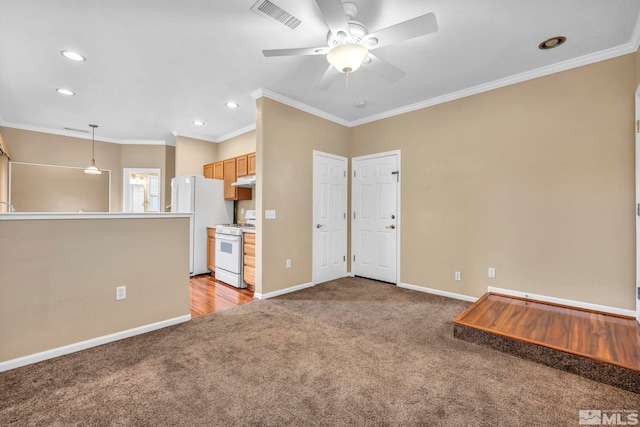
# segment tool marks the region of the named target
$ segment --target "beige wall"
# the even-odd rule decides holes
[[[260,98],[257,103],[257,184],[258,188],[256,204],[257,210],[273,209],[277,211],[277,220],[259,220],[258,245],[262,247],[257,255],[258,275],[262,279],[257,284],[257,292],[268,293],[294,286],[312,282],[312,185],[313,149],[347,157],[350,132],[348,128],[298,110],[266,98]],[[293,266],[289,269],[285,268],[285,259],[291,259]]]
[[[402,150],[402,191],[401,279],[404,283],[479,297],[491,286],[635,310],[634,137],[633,133],[636,54],[622,57],[575,69],[353,128],[350,155],[356,156],[397,149]],[[487,267],[497,268],[497,279],[487,279]],[[453,281],[454,271],[462,271],[462,282]]]
[[[203,165],[217,161],[218,144],[211,142],[180,136],[176,136],[175,161],[175,176],[181,176],[190,175],[203,176]]]
[[[254,130],[229,139],[218,144],[217,160],[223,160],[235,157],[254,152],[256,151],[256,131]]]
[[[170,194],[170,180],[174,176],[175,149],[169,146],[155,145],[129,145],[109,143],[96,140],[95,147],[95,157],[97,165],[102,169],[111,171],[111,212],[122,212],[122,167],[161,168],[165,194],[161,195],[166,204]],[[91,161],[91,140],[30,131],[5,127],[0,127],[0,131],[4,138],[6,145],[11,148],[12,161],[31,163],[85,168]]]
[[[85,219],[63,220],[0,220],[0,346],[0,362],[154,323],[189,315],[189,236],[189,218],[160,218],[156,219]],[[115,287],[123,285],[127,287],[127,299],[115,302]]]

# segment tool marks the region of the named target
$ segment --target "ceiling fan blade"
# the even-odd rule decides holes
[[[334,35],[338,36],[341,31],[346,35],[350,35],[350,32],[347,19],[343,5],[341,0],[315,0],[329,28]]]
[[[366,69],[371,71],[379,75],[385,79],[390,82],[396,82],[402,78],[406,75],[403,71],[370,53],[369,52],[369,57],[372,61],[368,63],[365,62],[362,66]]]
[[[389,27],[379,30],[368,35],[363,42],[369,49],[373,49],[395,43],[433,33],[438,30],[438,26],[435,15],[432,12]],[[377,43],[372,45],[365,42],[373,38],[378,39]]]
[[[264,57],[288,56],[307,55],[319,55],[328,54],[329,48],[327,47],[315,47],[311,48],[298,48],[286,49],[262,50]]]
[[[337,70],[331,64],[329,66],[320,80],[315,86],[316,89],[323,91],[328,89],[339,76],[341,73]]]

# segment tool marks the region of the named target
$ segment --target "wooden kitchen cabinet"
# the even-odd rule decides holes
[[[203,168],[203,174],[205,178],[213,178],[213,164],[205,164]]]
[[[213,274],[215,271],[215,228],[207,228],[208,232],[207,253],[207,267]]]
[[[239,177],[247,176],[248,174],[248,157],[249,156],[246,155],[242,156],[236,157],[236,176]]]
[[[213,163],[212,166],[212,170],[213,170],[212,174],[212,178],[214,179],[218,179],[223,180],[224,178],[224,161],[218,161],[220,162]]]
[[[256,154],[255,152],[247,155],[248,162],[248,166],[247,175],[255,175],[256,173]]]
[[[233,187],[231,184],[237,181],[237,158],[233,158],[224,161],[224,196],[225,200],[252,200],[252,188]]]
[[[244,232],[244,244],[243,251],[244,249],[243,264],[243,272],[244,280],[247,285],[247,288],[252,291],[255,291],[255,233],[248,233]]]

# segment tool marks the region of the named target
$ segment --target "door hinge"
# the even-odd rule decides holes
[[[343,214],[343,219],[346,219],[346,213]]]
[[[636,208],[636,212],[637,216],[640,216],[640,203],[637,203]]]
[[[392,175],[396,175],[397,181],[398,183],[399,181],[399,173],[401,172],[397,171],[395,171],[391,172]]]
[[[353,219],[356,219],[356,214],[357,213],[353,212]]]
[[[343,262],[346,262],[346,256],[343,256]]]
[[[353,254],[353,260],[355,263],[356,258],[355,254],[354,256]]]
[[[346,177],[346,170],[344,170],[343,173],[344,173],[344,177]]]
[[[636,133],[640,133],[640,120],[636,120]]]
[[[353,174],[354,179],[356,176],[356,172],[354,169]]]

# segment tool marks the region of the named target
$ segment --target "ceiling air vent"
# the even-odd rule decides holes
[[[259,15],[269,17],[278,21],[291,29],[295,29],[301,22],[299,19],[293,16],[268,0],[258,0],[250,9]]]

